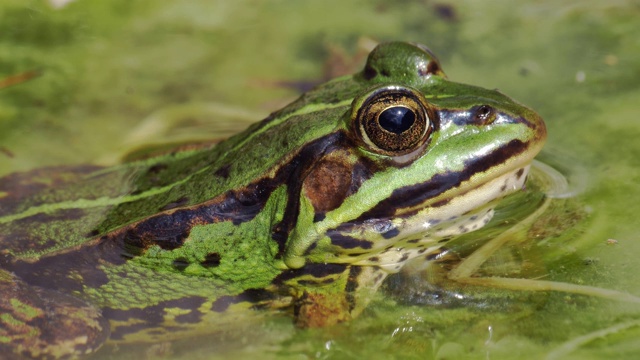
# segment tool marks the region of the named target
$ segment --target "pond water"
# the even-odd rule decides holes
[[[537,110],[547,122],[549,139],[541,158],[568,176],[570,199],[554,199],[554,215],[539,223],[514,261],[508,254],[496,259],[496,266],[509,269],[516,262],[518,271],[536,278],[612,289],[639,296],[640,244],[640,130],[640,4],[636,1],[491,1],[333,1],[211,1],[167,2],[116,0],[101,2],[78,0],[59,8],[42,1],[6,0],[0,10],[0,175],[45,166],[88,163],[110,165],[144,145],[226,137],[294,99],[303,89],[336,75],[359,70],[371,45],[384,40],[416,41],[427,45],[437,54],[447,75],[452,80],[500,90]],[[420,303],[409,290],[402,296],[392,296],[394,281],[374,299],[372,306],[356,320],[327,329],[298,330],[283,316],[223,328],[208,337],[149,347],[106,346],[98,357],[238,358],[436,358],[506,359],[513,358],[637,358],[640,354],[640,305],[558,292],[542,293],[473,290],[469,302]]]

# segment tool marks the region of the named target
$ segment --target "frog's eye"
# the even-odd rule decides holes
[[[388,86],[375,90],[367,95],[362,103],[354,102],[355,123],[361,139],[369,148],[375,152],[393,156],[403,155],[411,152],[419,147],[427,141],[433,127],[429,116],[430,110],[424,98],[418,91],[406,87]]]

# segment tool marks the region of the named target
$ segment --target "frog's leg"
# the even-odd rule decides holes
[[[294,311],[296,325],[300,327],[321,327],[328,326],[355,318],[364,310],[376,291],[388,274],[387,272],[377,266],[366,266],[344,265],[344,270],[339,273],[334,273],[329,277],[317,279],[313,284],[306,280],[297,279],[295,288],[302,289],[294,298]]]
[[[17,356],[44,358],[51,358],[72,357],[92,352],[99,348],[109,335],[109,325],[98,310],[80,300],[53,290],[30,286],[9,272],[0,269],[0,352],[6,354],[13,353]]]
[[[539,291],[559,291],[598,297],[621,301],[640,303],[640,298],[623,292],[602,288],[559,282],[540,280],[516,278],[486,277],[472,277],[485,261],[489,259],[493,253],[512,240],[525,229],[546,210],[550,203],[550,199],[546,199],[540,208],[523,220],[488,242],[463,260],[447,274],[448,279],[464,284],[484,286],[514,290]]]

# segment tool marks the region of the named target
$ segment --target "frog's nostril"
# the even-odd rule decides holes
[[[490,123],[494,120],[495,116],[495,111],[491,106],[487,105],[482,105],[477,107],[473,110],[473,114],[472,119],[473,123],[484,125]]]

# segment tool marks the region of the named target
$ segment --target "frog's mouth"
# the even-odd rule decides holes
[[[525,165],[488,181],[448,200],[434,203],[427,207],[386,220],[371,221],[361,224],[361,232],[368,233],[370,237],[374,239],[373,233],[378,231],[378,240],[369,241],[370,248],[367,254],[361,254],[354,263],[354,255],[345,250],[345,255],[349,256],[352,264],[367,266],[378,266],[389,272],[395,272],[400,270],[406,261],[422,255],[426,256],[429,261],[432,254],[437,253],[444,243],[460,235],[480,229],[490,221],[493,215],[493,209],[497,200],[523,188],[530,166]]]

